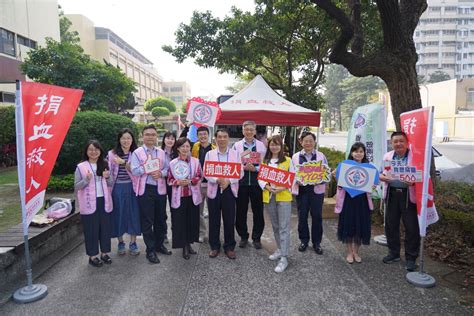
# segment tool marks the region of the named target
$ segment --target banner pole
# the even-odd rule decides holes
[[[26,220],[25,186],[25,163],[24,124],[21,85],[20,81],[16,81],[16,100],[15,104],[16,108],[15,114],[16,125],[17,147],[18,175],[20,194],[22,213],[22,218],[26,264],[27,286],[18,289],[13,295],[13,300],[17,303],[21,304],[33,302],[42,299],[48,294],[47,287],[41,284],[33,284],[32,279],[32,274],[31,259],[29,249],[28,226]]]
[[[422,200],[421,207],[422,209],[420,214],[426,217],[427,209],[428,192],[429,182],[430,177],[429,173],[431,161],[432,149],[432,138],[433,116],[434,107],[430,107],[428,118],[428,130],[427,135],[424,161],[423,184]],[[428,274],[424,273],[424,238],[426,234],[426,226],[424,227],[425,233],[420,235],[420,266],[418,272],[410,272],[406,274],[407,281],[417,287],[426,288],[434,287],[436,283],[435,278]]]

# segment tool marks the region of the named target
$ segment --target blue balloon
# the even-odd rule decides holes
[[[197,132],[197,128],[193,123],[189,128],[188,135],[187,133],[187,138],[193,143],[198,141]]]

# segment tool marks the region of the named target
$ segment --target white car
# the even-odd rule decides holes
[[[436,169],[436,174],[439,176],[443,170],[449,169],[460,168],[461,166],[455,162],[454,162],[445,156],[440,153],[436,148],[432,147],[432,150],[434,157]]]

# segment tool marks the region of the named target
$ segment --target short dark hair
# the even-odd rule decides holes
[[[188,142],[191,147],[191,142],[188,138],[184,137],[180,137],[177,141],[176,139],[175,146],[176,150],[180,147],[187,142]]]
[[[210,132],[209,131],[208,127],[204,126],[200,126],[197,130],[197,134],[198,133],[202,131],[203,131],[207,132],[208,136]]]
[[[219,132],[226,133],[229,135],[230,135],[229,130],[225,128],[218,128],[215,132],[215,137],[217,137],[217,135]]]
[[[156,131],[157,131],[156,126],[153,124],[149,124],[145,126],[144,126],[142,130],[142,134],[145,130],[149,129],[152,129]]]
[[[313,140],[316,141],[316,135],[315,137],[314,133],[306,131],[302,133],[300,137],[300,140],[302,140],[307,136],[309,135],[312,136]]]
[[[396,131],[392,133],[390,139],[393,139],[393,137],[398,136],[403,136],[407,141],[408,139],[407,134],[405,132],[401,131]]]

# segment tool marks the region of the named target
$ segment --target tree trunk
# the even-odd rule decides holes
[[[382,78],[387,85],[390,95],[392,112],[397,131],[401,131],[400,114],[404,112],[413,110],[421,107],[421,100],[417,78],[415,64],[411,65],[407,63],[404,64],[400,62],[399,65],[402,67],[398,67],[396,71],[389,76]]]

